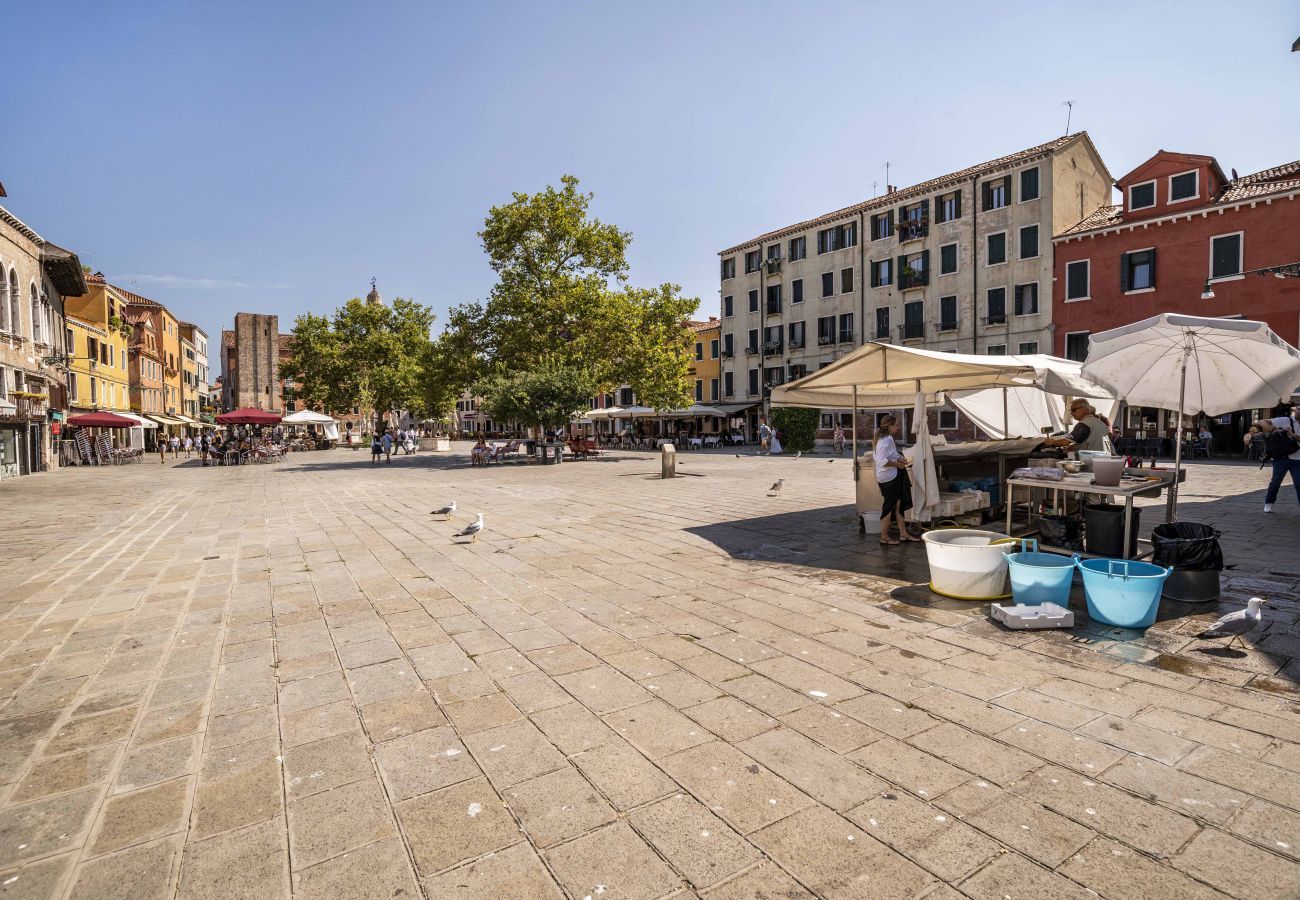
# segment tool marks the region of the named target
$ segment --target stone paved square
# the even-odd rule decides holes
[[[67,471],[0,484],[0,855],[0,897],[103,897],[178,898],[547,897],[941,897],[1300,897],[1300,581],[1294,509],[1259,521],[1262,475],[1249,465],[1191,463],[1183,515],[1222,527],[1228,562],[1222,601],[1204,606],[1169,604],[1145,634],[1080,622],[1068,633],[1010,632],[988,622],[980,606],[930,596],[922,549],[881,546],[856,532],[848,461],[686,453],[678,479],[659,480],[657,457],[629,452],[555,466],[471,468],[462,445],[449,454],[405,456],[380,469],[348,450],[295,454],[279,465],[216,469],[190,462]],[[1194,638],[1208,621],[1259,593],[1274,605],[1244,652]],[[452,540],[457,525],[482,510],[488,528],[477,544]],[[453,498],[461,511],[452,523],[428,515]],[[778,476],[787,480],[779,499],[764,490]]]

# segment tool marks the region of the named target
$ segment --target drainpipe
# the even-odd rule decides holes
[[[972,354],[978,353],[978,258],[978,231],[977,216],[979,200],[978,191],[978,176],[972,176],[971,218],[972,222],[972,327]]]

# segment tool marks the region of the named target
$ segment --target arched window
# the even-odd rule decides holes
[[[18,277],[16,271],[11,268],[9,274],[9,306],[10,320],[9,329],[10,333],[16,336],[21,334],[21,301],[18,283]]]
[[[42,313],[40,301],[39,291],[35,282],[29,282],[29,290],[31,309],[31,330],[32,338],[35,343],[42,343]]]
[[[2,265],[0,268],[0,332],[10,332],[9,298],[9,280],[6,272]]]

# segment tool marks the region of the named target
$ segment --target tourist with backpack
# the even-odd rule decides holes
[[[1264,460],[1271,462],[1272,474],[1265,497],[1264,512],[1271,513],[1284,478],[1289,473],[1300,502],[1300,439],[1296,438],[1300,430],[1300,424],[1293,415],[1261,419],[1256,424],[1264,436]]]

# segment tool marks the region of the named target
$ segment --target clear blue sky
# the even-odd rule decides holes
[[[485,296],[493,280],[475,235],[489,206],[574,173],[596,197],[595,213],[635,233],[630,255],[635,283],[677,282],[717,313],[717,251],[766,230],[868,198],[891,162],[891,182],[903,186],[1049,139],[1064,132],[1067,98],[1075,101],[1072,130],[1088,129],[1116,177],[1161,148],[1211,154],[1243,174],[1300,157],[1300,54],[1287,51],[1300,32],[1300,6],[1287,0],[1069,3],[607,2],[603,3],[249,2],[123,3],[10,4],[5,15],[4,85],[0,90],[0,176],[10,195],[1,203],[49,239],[79,252],[88,264],[218,335],[238,310],[279,313],[284,331],[302,310],[326,311],[366,291],[372,273],[385,297],[411,296],[437,309]]]

